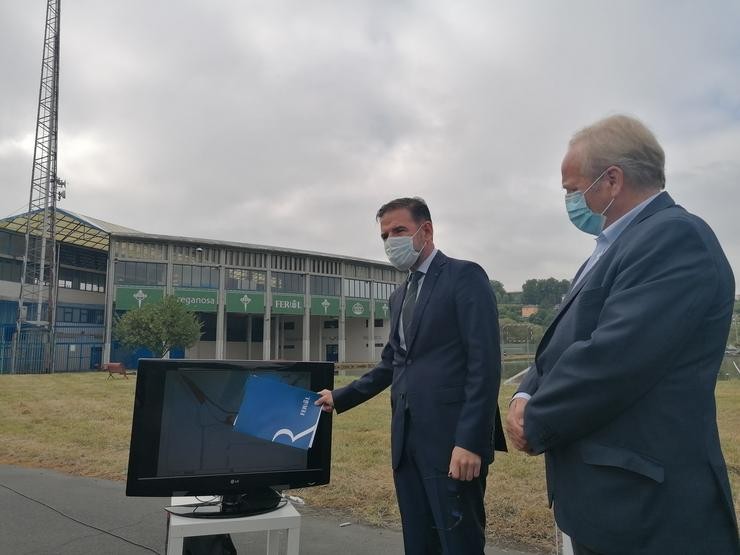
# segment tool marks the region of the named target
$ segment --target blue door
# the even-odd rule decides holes
[[[334,362],[338,362],[338,344],[326,344],[326,361]]]

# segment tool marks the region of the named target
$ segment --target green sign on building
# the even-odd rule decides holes
[[[218,291],[203,289],[175,289],[174,293],[180,302],[186,306],[189,310],[197,312],[217,312],[218,302]]]
[[[375,300],[375,313],[374,317],[377,319],[383,319],[385,320],[390,319],[390,310],[389,301],[385,300]]]
[[[277,294],[273,294],[271,312],[274,314],[294,314],[299,315],[304,314],[304,306],[305,300],[303,295]]]
[[[164,291],[162,288],[120,286],[116,287],[115,304],[116,310],[132,310],[162,299],[164,295]]]
[[[333,316],[335,317],[340,315],[340,299],[337,297],[332,297],[312,296],[311,301],[311,314],[319,316]]]
[[[265,313],[265,293],[261,292],[229,291],[226,294],[226,311],[230,313],[261,314]]]
[[[365,299],[361,299],[347,298],[345,306],[345,318],[370,318],[370,301]]]

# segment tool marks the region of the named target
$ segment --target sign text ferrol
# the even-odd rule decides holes
[[[261,314],[265,313],[265,292],[232,291],[226,292],[226,311],[230,313]]]
[[[304,306],[305,300],[303,295],[279,294],[273,294],[271,312],[274,314],[293,314],[300,315],[304,314]]]
[[[132,310],[162,299],[164,295],[164,290],[160,288],[121,286],[116,286],[115,305],[116,310]]]
[[[174,293],[180,302],[186,306],[189,310],[197,312],[217,312],[218,302],[218,292],[214,290],[200,289],[175,289]]]

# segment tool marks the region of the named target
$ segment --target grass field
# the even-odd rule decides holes
[[[83,373],[77,374],[0,376],[0,463],[49,468],[72,474],[118,480],[125,480],[135,379],[107,379],[104,374]],[[398,527],[399,522],[390,469],[389,420],[390,414],[388,392],[334,419],[332,481],[331,485],[297,491],[308,503],[362,522],[381,526]],[[494,543],[545,549],[553,544],[554,522],[546,504],[543,458],[528,457],[519,453],[499,454],[489,476],[487,498],[489,520],[488,535]],[[722,442],[736,501],[740,486],[740,380],[719,382],[717,387],[718,413]],[[501,407],[505,407],[513,391],[513,387],[503,387]],[[338,386],[352,378],[337,377]]]

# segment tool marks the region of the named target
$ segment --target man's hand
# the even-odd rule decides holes
[[[528,445],[524,432],[524,411],[528,400],[524,398],[515,398],[510,403],[505,426],[507,434],[515,448],[526,453],[530,454],[531,451]]]
[[[315,405],[320,405],[322,410],[322,411],[331,413],[334,409],[334,405],[332,393],[330,390],[325,389],[318,392],[321,396],[320,398],[315,401]]]
[[[456,445],[452,451],[449,469],[449,476],[455,480],[470,481],[479,476],[481,467],[481,457],[474,453]]]

